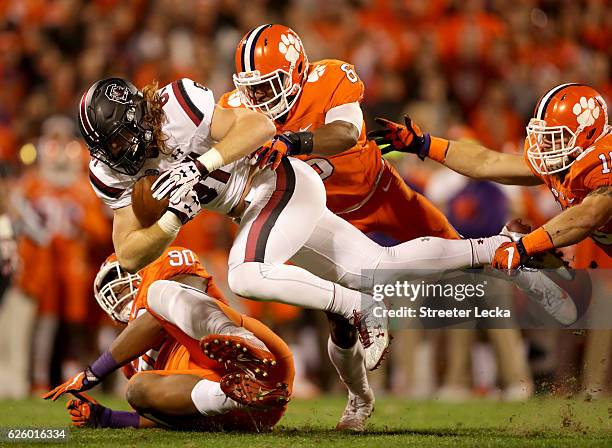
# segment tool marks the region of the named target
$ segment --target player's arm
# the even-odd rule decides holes
[[[376,142],[384,153],[395,150],[417,154],[421,159],[428,157],[463,175],[480,180],[488,180],[504,184],[519,185],[536,185],[542,183],[540,179],[532,173],[522,156],[500,153],[474,143],[447,140],[424,134],[420,129],[409,117],[405,117],[405,125],[398,124],[384,119],[376,118],[377,122],[385,128],[370,132],[368,136]]]
[[[504,269],[514,269],[525,263],[528,257],[557,248],[568,246],[579,242],[590,236],[593,232],[607,224],[612,216],[612,186],[603,186],[593,191],[578,205],[568,208],[539,228],[523,237],[519,241],[505,243],[500,246],[495,253],[492,265],[497,268]]]
[[[612,187],[608,186],[603,186],[588,194],[582,202],[575,206],[568,208],[542,226],[550,236],[551,242],[555,247],[562,247],[571,245],[579,242],[591,235],[593,232],[607,224],[612,216]]]
[[[135,273],[159,257],[175,238],[181,226],[181,220],[173,213],[167,210],[158,222],[147,228],[142,228],[130,205],[114,211],[112,238],[116,255],[121,266],[130,273]]]
[[[354,124],[343,120],[337,120],[326,124],[317,129],[312,133],[313,145],[311,153],[319,154],[325,156],[335,155],[345,151],[356,145],[359,139],[360,131]]]
[[[202,155],[197,159],[206,167],[209,172],[226,164],[237,160],[252,153],[273,137],[276,131],[273,122],[264,115],[245,108],[225,108],[216,105],[211,124],[211,138],[217,142],[214,148]],[[217,161],[213,160],[216,156]]]
[[[165,333],[162,327],[156,319],[147,312],[131,322],[115,340],[107,351],[103,353],[100,357],[84,370],[44,395],[43,398],[54,401],[66,393],[76,393],[88,390],[99,384],[103,379],[123,365],[142,355],[158,344]]]
[[[154,198],[160,200],[166,197],[170,197],[172,203],[177,200],[171,196],[179,191],[183,192],[186,188],[190,189],[213,171],[225,165],[238,160],[254,152],[273,137],[276,129],[272,121],[264,115],[244,108],[225,108],[215,105],[210,125],[210,138],[218,142],[194,161],[183,163],[172,169],[165,172],[156,180],[151,189]]]

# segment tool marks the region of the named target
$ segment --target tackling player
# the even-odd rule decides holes
[[[528,123],[523,156],[500,153],[472,143],[444,140],[424,133],[406,116],[405,126],[382,119],[376,120],[387,129],[372,132],[371,136],[382,146],[389,146],[396,150],[417,154],[422,159],[428,157],[462,174],[474,178],[516,185],[547,185],[563,211],[542,226],[514,242],[505,242],[498,247],[492,265],[500,269],[515,269],[524,264],[528,257],[556,248],[568,246],[590,237],[610,256],[612,252],[612,136],[608,123],[607,103],[594,88],[574,83],[569,83],[554,87],[541,97],[536,106],[534,116]]]
[[[129,82],[116,77],[95,82],[82,97],[79,112],[80,129],[91,152],[90,178],[94,191],[114,210],[113,241],[119,261],[128,271],[136,271],[160,255],[174,238],[181,226],[204,208],[239,218],[240,226],[229,256],[229,286],[237,295],[258,300],[271,300],[335,313],[353,322],[363,345],[366,368],[373,369],[379,364],[389,341],[386,319],[374,316],[373,309],[382,306],[369,295],[374,280],[363,273],[376,270],[386,277],[376,281],[394,281],[417,269],[453,269],[490,263],[494,248],[510,238],[501,236],[479,239],[478,245],[469,240],[421,239],[388,248],[377,245],[357,229],[328,210],[322,181],[306,163],[294,158],[283,158],[277,170],[259,170],[253,167],[248,155],[273,136],[275,128],[264,115],[245,109],[216,108],[212,92],[194,81],[182,78],[160,89],[150,85],[139,91]],[[170,196],[169,208],[156,223],[146,229],[141,226],[131,207],[131,192],[136,181],[143,175],[157,173],[166,170],[153,185],[153,196],[158,199]],[[168,312],[182,316],[190,314],[190,309],[175,307]],[[294,265],[284,264],[298,253]]]
[[[123,270],[113,255],[101,266],[94,284],[94,294],[100,306],[116,321],[127,325],[108,350],[85,370],[46,394],[43,398],[55,400],[65,393],[77,395],[67,406],[76,426],[145,428],[155,426],[159,422],[173,427],[196,429],[227,429],[258,430],[274,426],[284,413],[291,392],[294,374],[292,355],[285,343],[262,323],[231,309],[193,252],[181,247],[170,247],[162,256],[137,274],[130,274]],[[115,411],[104,407],[81,393],[92,388],[123,364],[130,380],[126,392],[126,399],[137,412]],[[179,322],[172,322],[162,317],[166,307],[175,305],[181,301],[198,302],[194,309],[198,313]]]

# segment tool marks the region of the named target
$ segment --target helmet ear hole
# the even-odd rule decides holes
[[[302,73],[303,65],[302,61],[300,61],[297,68],[298,74],[301,74]]]

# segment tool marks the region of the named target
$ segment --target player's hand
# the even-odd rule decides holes
[[[294,155],[301,153],[299,149],[301,142],[297,133],[291,132],[285,132],[285,133],[277,135],[270,141],[265,144],[255,152],[255,158],[260,168],[264,168],[266,165],[271,164],[270,168],[275,171],[282,161],[282,157]]]
[[[491,264],[493,268],[505,271],[510,271],[518,268],[523,265],[526,257],[524,253],[524,249],[520,240],[517,242],[506,242],[501,244],[496,250]]]
[[[412,121],[410,117],[406,116],[404,118],[405,126],[382,118],[375,118],[375,122],[384,128],[368,132],[367,136],[377,144],[383,154],[393,151],[397,151],[409,153],[413,153],[423,160],[428,156],[431,140],[429,133],[424,134],[416,124]]]
[[[78,427],[98,427],[97,418],[97,411],[100,406],[97,401],[86,394],[82,393],[76,394],[78,398],[73,398],[67,402],[66,407],[72,421],[73,426]]]
[[[175,214],[181,221],[183,225],[195,217],[201,210],[200,194],[197,192],[202,188],[207,188],[202,185],[197,183],[189,188],[184,186],[176,190],[171,194],[167,210]]]
[[[66,393],[76,393],[85,391],[91,389],[100,383],[100,379],[93,374],[89,368],[88,368],[68,380],[42,396],[43,399],[55,401],[60,397]]]
[[[152,184],[151,189],[152,195],[154,199],[158,200],[178,194],[183,195],[196,184],[209,175],[208,170],[197,160],[183,163],[161,174],[156,181]]]

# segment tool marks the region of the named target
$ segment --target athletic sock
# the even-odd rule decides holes
[[[363,396],[370,388],[366,372],[364,361],[363,347],[361,343],[355,343],[352,348],[344,349],[338,346],[332,341],[331,337],[328,338],[328,353],[331,361],[338,373],[342,381],[351,393],[358,396]]]
[[[230,398],[222,391],[219,383],[204,379],[195,385],[191,393],[192,402],[201,414],[205,416],[210,416],[227,413],[232,410],[242,408],[240,404]]]
[[[367,295],[355,290],[350,289],[337,284],[333,284],[334,288],[334,291],[330,301],[325,310],[326,311],[345,317],[347,319],[352,320],[354,311],[359,311],[362,307],[362,300],[367,300]]]
[[[472,265],[474,266],[478,266],[491,263],[494,254],[497,248],[503,243],[510,241],[509,236],[500,235],[496,235],[491,237],[470,239],[469,240],[472,245],[473,260]]]
[[[101,406],[101,412],[99,413],[98,420],[99,427],[104,428],[139,428],[140,424],[140,418],[139,413],[127,411],[117,411]]]

